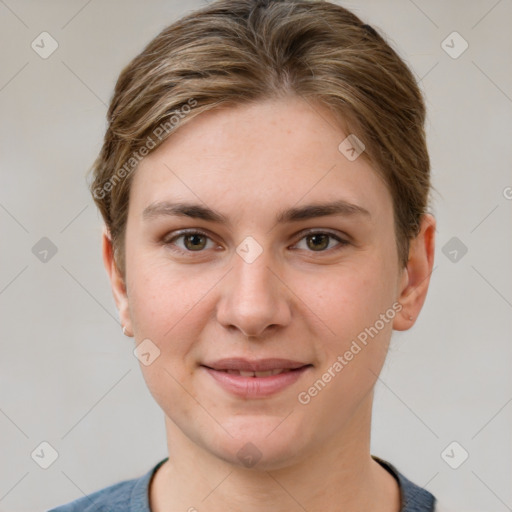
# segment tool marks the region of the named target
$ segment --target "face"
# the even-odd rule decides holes
[[[112,282],[122,321],[133,332],[138,346],[149,355],[141,368],[150,391],[168,418],[168,425],[179,436],[212,455],[241,465],[245,451],[259,459],[260,467],[277,468],[308,457],[321,446],[361,427],[371,405],[371,392],[384,361],[393,327],[405,329],[402,299],[411,277],[399,268],[391,197],[380,177],[363,156],[351,161],[337,148],[347,136],[327,110],[294,97],[206,112],[189,122],[140,163],[133,180],[126,232],[126,291]]]

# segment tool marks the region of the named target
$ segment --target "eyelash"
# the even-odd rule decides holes
[[[199,251],[183,250],[185,249],[176,248],[174,242],[178,239],[188,235],[200,235],[212,240],[208,234],[198,229],[192,229],[188,230],[184,230],[180,231],[171,238],[164,240],[164,244],[169,247],[172,251],[189,256],[191,256],[195,253],[204,253],[205,249]],[[328,252],[339,250],[350,244],[350,242],[328,231],[316,230],[311,230],[309,231],[300,233],[301,237],[294,245],[296,245],[301,241],[309,236],[320,234],[327,235],[332,239],[336,240],[338,243],[335,247],[317,251],[310,250],[311,253],[330,253]]]

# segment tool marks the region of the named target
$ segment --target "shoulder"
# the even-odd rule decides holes
[[[400,512],[443,512],[443,510],[437,508],[437,500],[430,492],[408,479],[392,464],[372,454],[372,458],[380,464],[395,477],[399,485],[402,505]]]
[[[50,510],[49,512],[93,512],[106,511],[108,506],[109,512],[115,512],[123,510],[129,510],[129,503],[132,491],[139,479],[128,480],[109,486],[66,504]]]
[[[133,511],[142,512],[150,512],[149,505],[149,496],[148,492],[151,479],[153,475],[161,464],[168,459],[164,459],[142,476],[137,478],[122,481],[99,490],[68,503],[50,510],[47,512],[129,512]]]

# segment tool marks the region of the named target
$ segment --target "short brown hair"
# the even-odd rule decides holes
[[[364,142],[364,153],[384,180],[393,199],[396,237],[400,265],[407,265],[410,239],[418,234],[422,215],[426,212],[430,190],[430,165],[424,131],[425,107],[422,95],[410,69],[377,31],[341,6],[325,1],[297,0],[271,1],[237,0],[219,0],[180,19],[163,30],[120,73],[107,114],[108,126],[101,151],[92,167],[93,177],[90,188],[110,234],[118,269],[125,275],[124,239],[133,171],[141,158],[157,147],[178,128],[201,113],[215,108],[292,95],[327,106],[342,124]]]

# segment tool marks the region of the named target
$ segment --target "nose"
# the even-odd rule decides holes
[[[275,269],[270,257],[266,257],[265,251],[255,260],[250,263],[246,261],[237,254],[233,255],[233,268],[223,282],[222,294],[217,307],[217,319],[219,323],[228,329],[236,329],[248,337],[264,337],[268,332],[289,324],[291,318],[290,303],[290,293]]]

